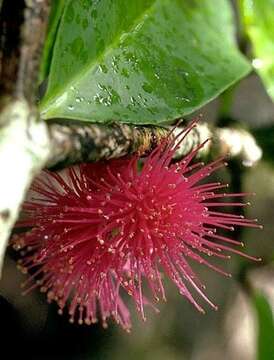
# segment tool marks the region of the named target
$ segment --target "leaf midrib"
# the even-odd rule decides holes
[[[152,4],[146,8],[146,10],[138,16],[136,18],[133,22],[131,26],[130,26],[125,30],[117,35],[111,43],[110,45],[106,46],[104,50],[100,54],[83,68],[83,70],[78,73],[68,82],[64,86],[54,93],[49,97],[42,98],[40,105],[41,114],[47,113],[47,109],[54,100],[61,97],[71,86],[75,86],[75,83],[79,82],[79,79],[81,79],[96,66],[99,64],[98,60],[103,58],[107,56],[110,51],[118,45],[123,35],[123,40],[127,38],[131,34],[133,29],[135,29],[138,23],[142,23],[142,26],[136,31],[139,32],[142,28],[144,23],[144,19],[146,15],[150,15],[152,13],[155,3],[159,0],[154,0]],[[60,24],[64,21],[65,10],[64,12]],[[55,55],[55,48],[54,46],[53,55],[53,62]],[[51,81],[51,74],[49,80],[49,85]],[[62,102],[61,100],[59,106]],[[59,39],[59,33],[58,36]]]

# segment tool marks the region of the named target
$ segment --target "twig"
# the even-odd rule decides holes
[[[63,123],[50,123],[49,127],[51,142],[51,149],[49,158],[47,162],[47,167],[53,169],[60,169],[77,163],[102,160],[107,160],[112,158],[116,158],[135,153],[143,155],[149,152],[168,135],[169,129],[158,127],[136,126],[124,124],[114,124],[110,126],[98,124],[84,124],[80,122],[68,123],[66,124],[64,120]],[[202,148],[199,154],[204,157],[213,152],[215,156],[230,154],[230,157],[235,157],[241,160],[246,166],[250,166],[259,160],[262,154],[261,150],[257,145],[252,135],[243,129],[221,128],[216,128],[200,121],[181,145],[177,153],[176,157],[181,157],[209,138],[213,139],[206,146]],[[181,131],[180,127],[176,131]]]
[[[132,154],[138,152],[141,156],[150,151],[166,137],[168,133],[167,129],[159,127],[132,126],[125,124],[114,124],[110,126],[97,124],[85,124],[77,122],[73,124],[59,124],[53,123],[49,125],[51,141],[51,148],[50,157],[47,163],[47,168],[63,168],[76,163],[95,161],[102,160],[106,160]]]

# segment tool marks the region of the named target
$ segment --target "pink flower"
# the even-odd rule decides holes
[[[188,289],[193,287],[201,297],[214,308],[217,308],[207,297],[204,292],[204,287],[187,261],[192,259],[226,276],[231,276],[208,261],[208,257],[229,258],[226,252],[239,254],[248,258],[255,259],[233,248],[242,244],[218,233],[218,229],[233,230],[233,226],[259,227],[254,221],[246,219],[240,216],[218,211],[215,207],[244,206],[242,203],[219,200],[228,196],[237,197],[245,194],[228,194],[220,192],[228,186],[217,183],[200,183],[223,165],[223,158],[205,166],[201,163],[192,164],[193,159],[203,144],[191,152],[181,161],[173,163],[172,158],[179,145],[195,125],[193,123],[174,140],[171,135],[145,159],[142,169],[138,170],[138,156],[105,162],[85,164],[70,168],[61,173],[45,172],[35,181],[30,198],[23,206],[25,219],[17,225],[32,228],[30,231],[18,236],[13,240],[16,247],[24,250],[25,254],[21,264],[22,269],[32,274],[27,283],[35,280],[33,286],[28,285],[28,289],[38,286],[47,294],[49,301],[54,300],[58,303],[61,313],[67,302],[72,322],[76,317],[80,323],[91,323],[96,321],[99,313],[105,326],[107,318],[112,317],[126,329],[130,329],[130,314],[120,295],[125,290],[134,300],[144,319],[144,304],[148,302],[143,294],[143,281],[155,300],[165,299],[165,295],[161,272],[165,273],[176,285],[180,293],[192,303],[200,312],[204,311]]]

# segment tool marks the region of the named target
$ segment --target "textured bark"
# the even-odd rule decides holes
[[[26,0],[26,6],[24,15],[24,23],[22,35],[22,43],[20,56],[19,69],[17,81],[17,95],[23,97],[33,103],[35,103],[37,92],[39,67],[46,33],[50,8],[50,0]]]
[[[49,128],[51,140],[51,154],[47,164],[48,168],[62,168],[74,164],[84,162],[96,161],[104,159],[118,158],[123,156],[132,154],[138,152],[141,156],[148,152],[161,142],[168,134],[168,130],[160,127],[152,127],[132,126],[124,124],[114,124],[110,126],[98,124],[85,124],[77,122],[72,124],[51,124]]]
[[[47,167],[54,170],[59,169],[75,164],[83,162],[89,162],[122,157],[130,154],[137,153],[141,156],[147,154],[164,139],[168,135],[171,129],[167,128],[148,126],[138,126],[123,124],[104,125],[100,124],[89,124],[73,121],[63,120],[62,122],[56,123],[49,123],[49,129],[51,141],[51,149],[49,158],[47,162]],[[176,153],[176,158],[180,158],[208,139],[212,139],[199,151],[199,157],[206,157],[210,154],[216,156],[228,155],[232,158],[236,158],[241,161],[247,166],[251,166],[260,159],[262,152],[252,135],[246,131],[241,129],[210,127],[207,123],[199,122],[192,130],[185,139]],[[174,134],[181,132],[182,126],[175,129]]]

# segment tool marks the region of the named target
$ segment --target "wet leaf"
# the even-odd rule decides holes
[[[257,316],[258,329],[257,356],[257,360],[268,360],[273,359],[274,351],[274,320],[272,311],[270,305],[268,301],[264,295],[257,293],[253,300]]]
[[[234,42],[234,31],[231,8],[226,0],[141,0],[137,1],[119,0],[83,0],[75,1],[69,0],[66,4],[64,12],[58,31],[49,78],[48,90],[41,104],[41,113],[44,118],[60,117],[95,122],[119,121],[138,124],[161,124],[194,111],[215,97],[225,89],[248,73],[250,66],[239,52]]]
[[[254,67],[258,72],[262,79],[269,94],[272,98],[274,100],[274,42],[274,0],[241,0],[241,11],[246,31],[252,43],[254,56],[253,63]]]

